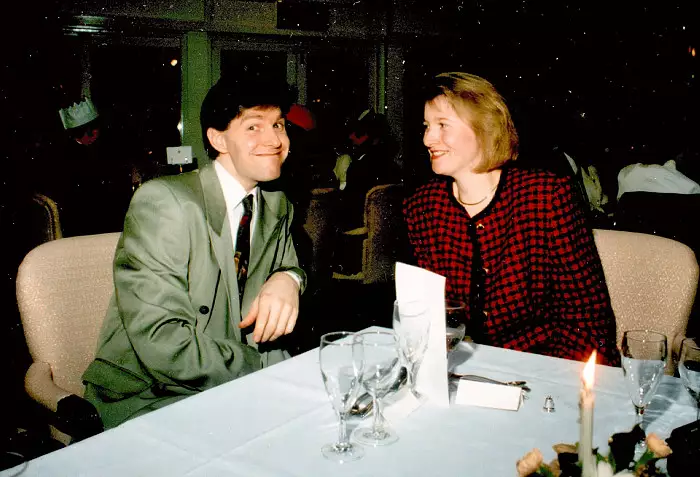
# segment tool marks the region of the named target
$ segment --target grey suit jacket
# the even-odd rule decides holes
[[[83,376],[86,387],[85,397],[96,406],[107,429],[129,418],[244,375],[288,357],[288,353],[274,342],[257,345],[252,339],[252,334],[242,335],[238,325],[266,280],[273,272],[292,269],[302,278],[302,291],[307,278],[299,267],[291,235],[292,206],[281,192],[262,192],[261,196],[242,307],[239,301],[231,235],[223,193],[212,164],[207,164],[197,171],[176,176],[159,178],[144,184],[134,195],[125,219],[124,229],[116,250],[114,265],[115,291],[102,328],[95,359]]]

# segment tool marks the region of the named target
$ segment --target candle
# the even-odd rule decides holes
[[[593,450],[593,418],[595,395],[592,388],[594,383],[596,351],[593,351],[582,373],[582,386],[580,396],[580,434],[578,454],[582,467],[582,477],[596,477],[597,473],[596,468],[596,460],[592,454]]]

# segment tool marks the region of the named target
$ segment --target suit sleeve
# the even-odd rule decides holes
[[[277,272],[289,272],[294,274],[299,278],[300,294],[303,294],[307,284],[307,274],[299,267],[299,263],[292,235],[294,214],[293,205],[289,201],[285,199],[286,204],[288,208],[288,214],[283,234],[279,239],[283,244],[283,249],[280,262],[275,267],[270,274],[271,275]]]
[[[196,312],[193,308],[188,292],[190,280],[199,279],[188,276],[190,248],[203,245],[194,243],[182,205],[165,183],[150,182],[143,185],[135,194],[126,217],[122,242],[115,257],[115,274],[116,298],[124,328],[133,348],[143,364],[156,379],[165,384],[196,390],[209,388],[261,368],[260,355],[256,350],[233,339],[209,336],[197,328]]]
[[[577,201],[569,181],[563,181],[555,191],[550,212],[549,235],[550,257],[552,269],[551,280],[552,285],[551,296],[552,316],[560,317],[554,340],[554,346],[557,354],[562,357],[580,360],[586,360],[594,348],[598,351],[602,363],[614,365],[619,364],[619,356],[616,349],[616,326],[600,259],[597,252],[592,232],[587,226],[584,214]]]

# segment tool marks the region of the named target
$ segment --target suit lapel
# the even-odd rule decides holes
[[[210,241],[217,261],[222,274],[222,279],[227,291],[229,306],[229,315],[232,319],[234,332],[240,339],[240,334],[237,324],[241,321],[235,265],[233,258],[233,245],[225,201],[219,180],[212,163],[208,163],[201,168],[199,174],[205,205],[205,212],[209,229]]]
[[[254,233],[254,239],[251,251],[249,270],[249,276],[259,271],[258,268],[261,264],[263,258],[269,251],[269,247],[276,245],[277,234],[275,232],[280,220],[280,198],[279,194],[272,194],[266,191],[261,191],[259,209],[261,212],[258,217]],[[275,244],[270,244],[271,240],[275,240]]]

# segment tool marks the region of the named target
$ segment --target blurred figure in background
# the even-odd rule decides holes
[[[339,148],[341,152],[336,159],[336,164],[333,171],[337,181],[338,187],[341,191],[342,213],[339,218],[341,230],[348,230],[363,226],[364,208],[366,194],[373,186],[398,182],[401,178],[395,160],[399,148],[391,133],[385,116],[376,114],[368,108],[355,121],[350,124],[350,132],[347,138],[347,142]]]
[[[130,168],[119,146],[110,142],[109,129],[90,98],[87,97],[59,110],[58,114],[65,132],[54,148],[47,149],[46,165],[42,170],[38,190],[56,201],[59,208],[59,214],[64,236],[70,236],[121,231],[124,217],[132,193]]]

